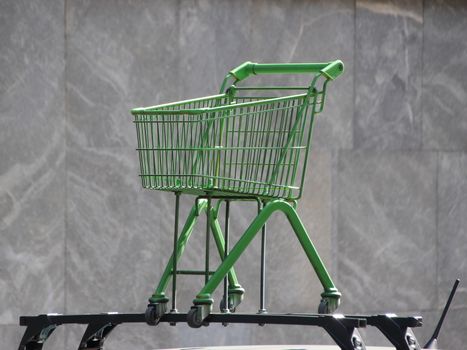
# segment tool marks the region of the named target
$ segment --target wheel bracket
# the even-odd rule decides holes
[[[89,323],[83,336],[79,346],[78,350],[103,350],[104,344],[105,339],[110,333],[117,325],[112,323],[107,322],[95,322]]]
[[[27,326],[26,330],[21,341],[18,350],[42,350],[43,345],[53,332],[58,325],[51,322],[46,314],[43,314],[33,318],[33,319]],[[27,325],[22,323],[22,321],[20,318],[20,325]]]

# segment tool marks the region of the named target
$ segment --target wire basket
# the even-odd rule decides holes
[[[145,108],[137,108],[132,110],[135,119],[142,184],[144,188],[201,195],[208,193],[213,196],[250,196],[268,198],[298,199],[301,195],[315,114],[323,109],[327,79],[318,90],[315,85],[317,75],[309,87],[238,87],[234,84],[222,94]],[[263,95],[273,90],[282,92],[283,97],[268,97]],[[299,94],[291,94],[291,90],[301,90]]]

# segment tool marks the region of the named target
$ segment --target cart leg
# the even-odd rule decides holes
[[[258,311],[259,314],[267,313],[265,302],[266,294],[266,224],[264,224],[261,229],[261,254],[260,277],[260,307]],[[264,202],[258,204],[258,210],[260,211],[264,205]]]
[[[174,254],[172,254],[166,266],[162,276],[153,294],[149,299],[148,309],[146,311],[146,319],[149,324],[157,324],[158,319],[166,312],[167,307],[167,303],[169,300],[165,293],[171,279],[174,263]],[[180,235],[177,241],[176,248],[176,260],[178,262],[184,250],[188,240],[198,219],[198,217],[202,211],[206,210],[207,202],[206,200],[199,200],[192,208],[190,212]]]
[[[228,295],[229,303],[226,305],[221,305],[221,310],[227,308],[231,310],[229,311],[234,311],[236,307],[240,304],[243,299],[244,290],[238,282],[238,280],[234,268],[231,268],[228,273],[228,280],[229,284],[228,291]],[[225,242],[220,225],[218,218],[218,212],[213,208],[211,211],[211,228],[214,239],[220,256],[223,261],[225,257]]]
[[[324,287],[324,291],[321,295],[323,299],[322,304],[326,304],[327,310],[322,309],[319,311],[333,312],[339,304],[340,293],[335,286],[307,233],[305,228],[294,208],[287,202],[280,200],[275,200],[268,203],[254,220],[209,280],[193,301],[197,308],[197,313],[192,319],[199,320],[199,314],[205,315],[209,314],[213,304],[212,294],[222,280],[254,238],[257,233],[261,229],[273,212],[280,211],[285,214],[305,252],[320,281]]]

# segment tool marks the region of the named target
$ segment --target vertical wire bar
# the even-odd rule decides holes
[[[173,241],[173,255],[172,264],[173,262],[172,271],[172,307],[171,312],[177,312],[176,305],[176,298],[177,276],[177,259],[178,253],[177,248],[178,234],[179,212],[180,196],[180,192],[175,192],[176,199],[175,206],[174,234]]]
[[[156,185],[155,180],[156,177],[153,175],[156,175],[155,156],[155,152],[154,131],[154,124],[152,121],[154,120],[151,120],[151,151],[147,151],[152,153],[152,165],[151,169],[152,171],[152,175],[150,178],[151,187],[155,186]],[[153,119],[153,117],[150,118]]]
[[[261,260],[260,283],[260,308],[258,313],[266,313],[267,311],[265,305],[266,283],[266,223],[263,224],[261,231]],[[264,206],[264,202],[258,204],[258,215]]]
[[[209,279],[209,260],[210,240],[210,230],[211,210],[211,198],[208,194],[207,203],[207,209],[206,216],[207,214],[206,230],[205,261],[205,283],[206,285]]]
[[[149,138],[150,128],[149,130],[150,124],[150,120],[153,116],[148,116],[148,117],[145,130],[145,134],[146,162],[146,170],[148,185],[151,186],[151,179],[150,172],[151,174],[150,163],[150,143]]]
[[[156,138],[158,150],[157,149],[158,163],[158,172],[159,174],[163,174],[163,164],[162,160],[164,156],[164,155],[161,150],[163,147],[161,139],[161,129],[165,126],[159,122],[156,125],[157,133]],[[163,187],[163,179],[162,175],[160,178],[158,175],[156,184],[161,187]]]
[[[238,178],[237,179],[239,182],[239,191],[243,191],[244,179],[244,174],[246,166],[246,162],[245,160],[247,153],[246,147],[247,147],[248,136],[247,132],[248,132],[249,123],[250,119],[249,117],[251,112],[250,111],[251,106],[247,106],[249,107],[245,107],[246,111],[243,117],[245,121],[245,126],[244,130],[240,127],[239,131],[243,136],[241,150],[241,158],[240,173]]]
[[[225,204],[225,223],[224,244],[224,254],[223,259],[224,261],[227,256],[229,251],[229,225],[230,205],[230,201],[226,199]],[[224,278],[224,309],[220,311],[225,312],[229,312],[228,295],[228,273]]]
[[[242,178],[243,182],[243,192],[248,192],[251,185],[248,181],[248,174],[250,166],[251,145],[253,130],[253,125],[255,116],[256,106],[250,106],[247,118],[247,123],[245,133],[244,132],[245,138],[245,142],[244,146],[246,150],[244,153],[243,162],[242,160],[243,174]]]
[[[168,167],[166,170],[169,177],[169,184],[173,189],[175,186],[173,173],[174,157],[174,133],[173,126],[174,128],[174,123],[172,119],[173,115],[168,115],[167,146],[168,151],[167,153]]]
[[[143,131],[142,136],[143,145],[144,150],[142,151],[143,153],[143,167],[144,173],[145,185],[148,186],[147,181],[148,180],[147,173],[147,158],[148,154],[147,147],[148,149],[147,140],[147,136],[146,138],[148,126],[147,120],[147,116],[144,117]]]
[[[222,168],[224,180],[223,181],[223,187],[224,189],[229,188],[228,181],[227,179],[230,177],[230,173],[227,169],[227,160],[229,155],[228,154],[229,151],[225,150],[223,152],[223,166]],[[226,118],[225,123],[224,140],[224,146],[228,148],[229,146],[230,140],[229,131],[230,115]]]
[[[136,123],[137,138],[137,142],[138,148],[142,148],[140,133],[141,133],[141,123]],[[142,159],[142,151],[138,149],[138,153],[140,165],[140,175],[144,174],[143,173],[143,169],[142,164],[143,166]],[[134,117],[136,121],[141,121],[141,117],[142,116],[138,115]],[[144,177],[141,177],[142,183],[144,188]]]
[[[169,155],[170,157],[170,146],[169,142],[170,134],[169,136],[171,124],[170,121],[170,115],[166,115],[165,117],[164,115],[164,122],[165,126],[163,129],[164,134],[163,135],[164,145],[165,151],[165,170],[164,174],[166,175],[166,186],[169,187],[171,186],[171,181],[169,169],[170,169],[169,163],[170,163]]]
[[[233,190],[237,190],[236,186],[238,183],[237,178],[238,180],[238,174],[237,176],[239,165],[238,158],[239,158],[241,139],[241,135],[240,131],[242,128],[242,115],[244,108],[242,107],[238,109],[238,113],[236,117],[236,124],[239,124],[234,126],[234,129],[237,135],[236,140],[235,155],[234,168],[233,183],[234,187]]]

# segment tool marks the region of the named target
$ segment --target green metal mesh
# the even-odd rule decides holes
[[[234,97],[225,94],[177,103],[133,110],[136,127],[142,184],[144,188],[197,194],[204,194],[208,191],[211,195],[226,196],[236,196],[241,195],[274,198],[296,199],[300,196],[303,183],[304,172],[298,171],[306,158],[310,144],[312,127],[314,114],[322,109],[324,92],[312,92],[276,98],[262,97]]]

